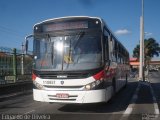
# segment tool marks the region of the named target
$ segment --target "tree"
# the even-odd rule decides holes
[[[159,43],[158,44],[154,38],[148,38],[150,39],[145,39],[144,42],[144,55],[145,59],[144,63],[145,61],[145,66],[149,64],[150,60],[155,56],[157,56],[158,57],[160,52],[160,48]],[[140,45],[138,45],[134,48],[133,53],[133,57],[135,57],[139,59],[139,57]]]
[[[139,53],[140,49],[140,45],[139,44],[134,48],[133,53],[133,57],[138,58],[139,61],[139,58],[140,54],[139,56],[140,52]]]

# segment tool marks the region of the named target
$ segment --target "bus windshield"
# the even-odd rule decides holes
[[[101,66],[102,62],[102,53],[101,40],[101,36],[95,35],[91,35],[81,32],[81,33],[73,35],[55,36],[45,35],[41,37],[35,37],[34,40],[34,60],[35,60],[34,64],[34,68],[35,70],[44,71],[65,71],[82,70],[86,70],[98,68]]]

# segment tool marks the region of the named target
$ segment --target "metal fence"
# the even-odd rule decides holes
[[[16,52],[16,49],[13,49],[13,52],[0,52],[0,84],[4,84],[14,82],[24,81],[27,80],[31,80],[32,62],[33,61],[32,57],[27,55],[21,54]]]

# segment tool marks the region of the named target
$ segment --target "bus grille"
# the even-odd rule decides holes
[[[44,87],[49,88],[58,88],[62,89],[60,88],[69,89],[79,89],[85,86],[56,86],[44,85]]]
[[[48,95],[48,96],[50,100],[63,101],[76,101],[76,100],[78,96],[79,95],[69,95],[69,97],[67,98],[59,98],[55,95]]]
[[[67,76],[64,78],[63,79],[80,79],[89,77],[89,74],[87,73],[71,73],[67,74],[59,73],[45,74],[46,73],[42,74],[38,74],[39,77],[43,79],[61,79],[63,78],[56,77],[59,76]]]
[[[65,72],[61,71],[43,71],[33,70],[33,73],[42,79],[80,79],[87,78],[97,73],[103,69],[101,68],[97,68],[97,69],[82,71],[63,71]]]

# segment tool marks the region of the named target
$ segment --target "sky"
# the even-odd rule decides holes
[[[6,47],[13,48],[21,49],[21,45],[24,40],[25,36],[33,33],[33,28],[34,24],[38,23],[47,19],[68,16],[87,16],[100,17],[104,20],[115,35],[118,39],[128,50],[132,57],[133,50],[139,42],[140,36],[140,27],[141,5],[142,0],[0,0],[0,46]],[[160,9],[160,0],[144,0],[144,22],[145,38],[154,38],[160,45],[160,13],[159,15]]]

